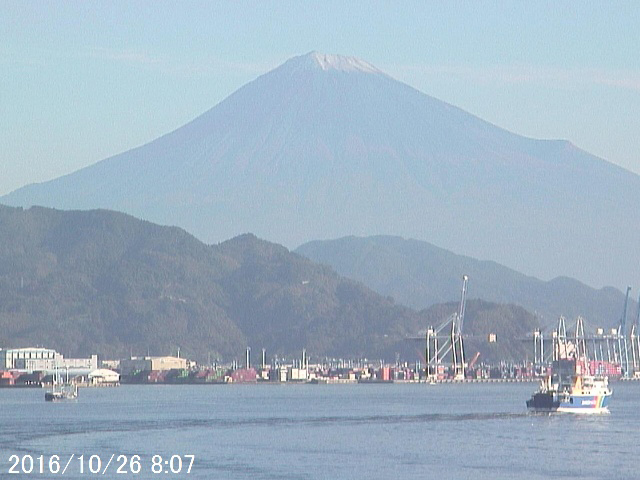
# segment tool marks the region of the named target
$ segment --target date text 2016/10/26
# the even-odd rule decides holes
[[[141,456],[137,455],[128,456],[123,454],[117,455],[113,453],[105,464],[100,455],[95,455],[88,456],[71,454],[66,462],[60,459],[59,455],[44,455],[34,456],[27,454],[21,456],[13,454],[9,459],[10,466],[7,473],[12,474],[65,474],[69,468],[80,474],[105,474],[111,467],[117,474],[125,474],[129,473],[134,475],[142,473],[190,474],[194,463],[195,455],[187,454],[180,455],[176,454],[166,457],[156,454],[151,457],[151,463],[145,463]]]

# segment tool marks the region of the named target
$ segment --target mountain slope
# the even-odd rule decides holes
[[[415,308],[424,308],[454,300],[460,296],[462,274],[470,276],[469,293],[470,297],[503,304],[517,304],[539,315],[543,324],[553,325],[561,314],[571,319],[581,314],[591,326],[616,326],[623,311],[624,293],[612,288],[593,289],[573,279],[560,277],[547,282],[522,274],[493,262],[479,261],[472,258],[458,255],[425,242],[394,237],[375,236],[366,238],[348,237],[330,241],[314,241],[300,246],[296,251],[314,261],[331,266],[341,275],[360,281],[381,294],[393,296],[399,303]],[[629,312],[635,312],[635,302],[631,301]]]
[[[393,234],[427,240],[477,258],[489,258],[540,278],[568,275],[596,285],[623,285],[633,277],[640,255],[634,241],[640,237],[640,177],[583,152],[567,142],[534,140],[510,133],[395,80],[365,62],[351,58],[312,53],[292,59],[245,86],[189,124],[150,143],[49,182],[24,187],[0,199],[11,206],[45,205],[60,208],[106,208],[118,210],[160,223],[181,226],[208,242],[218,242],[247,231],[291,247],[306,241],[348,235]]]
[[[297,355],[303,347],[314,355],[346,356],[359,355],[391,356],[410,348],[405,339],[423,327],[419,314],[371,291],[359,283],[342,278],[329,268],[315,264],[283,247],[259,240],[254,235],[244,235],[215,246],[207,246],[179,228],[162,227],[111,211],[60,211],[36,207],[27,210],[0,206],[0,325],[0,347],[46,345],[72,355],[124,356],[130,354],[167,354],[180,348],[183,355],[202,360],[210,355],[241,359],[246,345],[267,349],[270,355]]]

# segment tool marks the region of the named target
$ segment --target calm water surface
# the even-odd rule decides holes
[[[51,455],[60,455],[61,470],[73,453],[64,478],[299,479],[550,479],[627,479],[640,478],[640,468],[637,461],[640,418],[640,383],[614,383],[610,416],[528,415],[524,404],[537,384],[391,385],[236,385],[214,386],[125,386],[109,389],[81,389],[78,402],[53,404],[45,402],[43,389],[0,389],[0,478],[61,478],[60,474],[39,473],[38,456],[43,455],[45,473]],[[29,454],[35,461],[32,473],[9,475],[11,454],[21,458]],[[133,456],[140,455],[140,472],[116,473],[118,455]],[[99,456],[103,469],[113,453],[115,457],[104,475],[90,473],[88,462],[91,455]],[[182,473],[171,474],[170,456],[182,455]],[[163,456],[160,474],[152,474],[152,455]],[[186,473],[188,459],[183,455],[196,455],[190,474]],[[80,455],[84,455],[84,472],[80,473]],[[97,471],[98,457],[91,466]],[[176,457],[172,467],[179,469]]]

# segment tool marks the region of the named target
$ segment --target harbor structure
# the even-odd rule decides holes
[[[46,371],[53,371],[56,367],[58,361],[62,358],[61,354],[52,349],[37,347],[28,347],[24,348],[13,348],[0,350],[0,370]]]
[[[89,373],[87,377],[89,382],[93,386],[103,386],[112,385],[114,386],[120,384],[120,374],[112,370],[102,368],[93,371]]]
[[[135,356],[128,359],[120,360],[120,373],[123,375],[131,375],[143,371],[157,371],[182,370],[186,370],[188,362],[186,358],[167,356],[155,356],[135,357]]]
[[[426,349],[425,353],[426,365],[426,376],[431,379],[441,378],[446,368],[444,364],[446,357],[451,353],[451,367],[454,380],[465,380],[465,356],[463,336],[464,319],[465,315],[467,290],[469,277],[463,274],[463,279],[459,309],[437,327],[430,326],[426,332]]]
[[[0,370],[16,370],[26,372],[52,372],[58,369],[81,370],[85,370],[89,371],[98,369],[98,355],[92,355],[87,358],[65,358],[64,355],[52,349],[40,347],[27,347],[21,348],[0,349]]]

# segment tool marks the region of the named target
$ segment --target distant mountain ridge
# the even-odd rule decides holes
[[[476,258],[487,258],[542,279],[566,275],[597,286],[633,283],[640,258],[635,239],[640,238],[640,177],[587,153],[564,141],[535,140],[516,135],[397,81],[366,62],[355,58],[313,53],[293,58],[244,86],[192,122],[141,147],[125,152],[49,182],[26,186],[0,198],[0,202],[17,206],[41,205],[66,209],[105,208],[124,212],[162,224],[180,226],[207,242],[222,241],[248,231],[291,248],[307,241],[353,235],[389,234],[426,240]]]
[[[442,321],[456,309],[443,306],[436,312],[416,312],[370,290],[361,283],[341,277],[328,267],[319,265],[280,246],[245,234],[217,245],[207,246],[180,228],[164,227],[111,211],[61,211],[38,207],[26,209],[0,206],[0,348],[45,345],[70,356],[97,353],[103,358],[177,353],[196,360],[243,358],[245,347],[266,348],[269,359],[274,355],[298,356],[304,347],[312,357],[361,357],[394,359],[397,352],[410,361],[419,358],[424,342],[407,340],[426,328],[428,321]],[[484,304],[469,308],[468,328],[492,328],[490,318],[497,318],[500,336],[506,340],[522,329],[531,330],[536,324],[532,314],[507,306]],[[518,342],[510,353],[516,357],[524,355],[523,346]]]
[[[295,251],[316,262],[330,266],[343,276],[360,281],[378,293],[392,296],[399,303],[418,309],[453,301],[459,296],[462,274],[470,276],[469,297],[497,303],[519,305],[537,314],[542,325],[554,325],[560,314],[572,320],[580,314],[592,326],[617,326],[623,312],[624,294],[618,290],[610,287],[597,290],[568,277],[559,277],[547,282],[517,272],[494,262],[482,261],[456,254],[423,241],[387,236],[364,237],[347,237],[329,241],[314,241],[301,246]],[[628,322],[635,321],[636,303],[631,298],[628,314]]]

